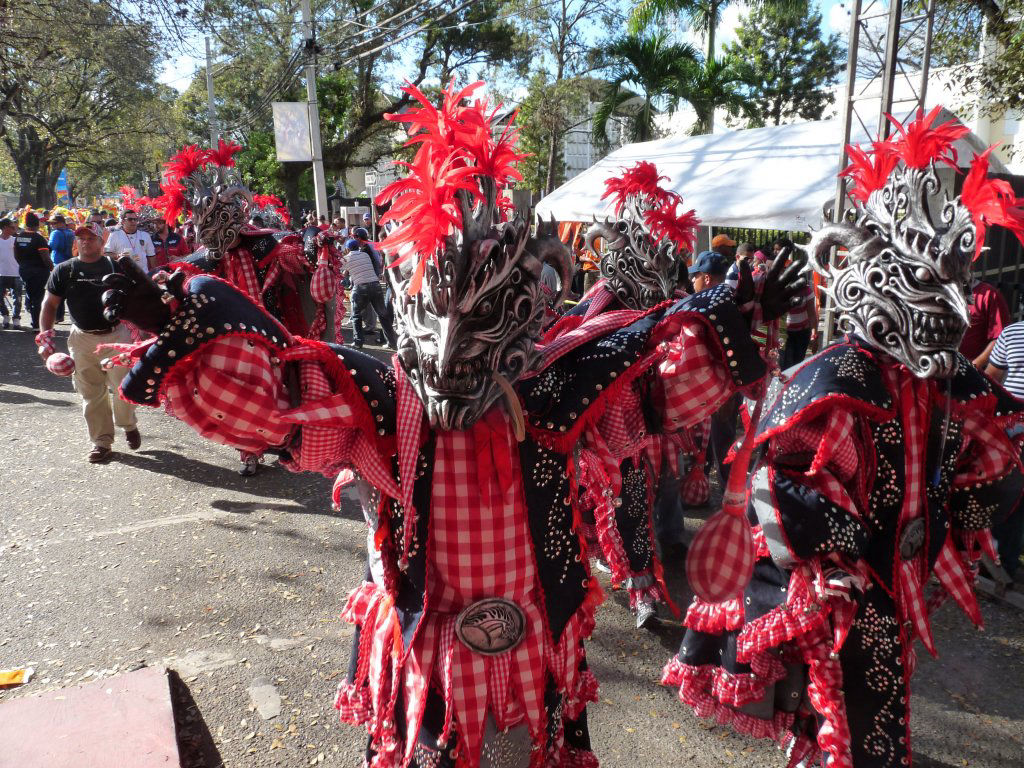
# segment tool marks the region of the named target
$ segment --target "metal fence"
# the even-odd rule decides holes
[[[765,229],[734,227],[712,227],[712,237],[719,234],[726,234],[737,243],[750,242],[763,251],[767,247],[766,255],[771,255],[771,246],[776,239],[787,238],[798,244],[806,244],[810,238],[810,234],[806,232],[793,232],[775,229]]]

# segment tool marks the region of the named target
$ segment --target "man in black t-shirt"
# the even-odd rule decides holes
[[[40,223],[38,216],[32,212],[25,214],[25,224],[23,230],[16,235],[14,247],[15,258],[18,264],[20,276],[25,286],[28,307],[33,330],[39,330],[40,312],[48,276],[53,266],[48,242],[38,231]]]
[[[129,369],[119,366],[104,371],[100,361],[110,353],[96,352],[99,345],[131,342],[130,334],[122,324],[109,322],[103,315],[102,296],[106,289],[102,282],[102,278],[117,271],[113,261],[103,255],[103,241],[99,231],[89,226],[80,226],[75,232],[78,256],[57,266],[49,276],[40,319],[42,330],[37,337],[41,356],[47,357],[52,349],[54,320],[59,303],[64,300],[73,325],[68,338],[68,349],[75,363],[74,378],[75,388],[83,400],[83,410],[93,448],[88,455],[90,463],[103,463],[111,457],[115,426],[124,429],[126,441],[133,451],[142,445],[135,414],[135,407],[119,397],[119,385]]]

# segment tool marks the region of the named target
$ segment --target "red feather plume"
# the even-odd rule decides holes
[[[987,178],[989,167],[989,156],[997,145],[993,145],[972,160],[970,170],[965,178],[960,197],[960,202],[970,210],[976,229],[976,258],[981,252],[988,226],[1001,226],[1007,228],[1024,244],[1024,198],[1017,198],[1010,184],[1003,180]]]
[[[921,109],[914,120],[905,126],[890,115],[885,115],[896,129],[899,135],[896,139],[876,144],[876,153],[882,150],[893,153],[910,168],[925,168],[933,162],[941,162],[957,168],[957,154],[952,145],[969,132],[968,128],[958,121],[950,120],[935,126],[941,107],[936,105],[926,116]]]
[[[391,202],[391,206],[381,219],[381,224],[396,220],[402,224],[387,239],[388,248],[396,248],[408,244],[411,248],[397,257],[393,263],[397,265],[413,254],[418,260],[409,288],[409,293],[416,294],[420,289],[427,259],[433,259],[437,264],[437,251],[443,247],[445,239],[463,224],[456,194],[460,190],[476,193],[477,185],[468,178],[476,173],[475,167],[457,166],[458,157],[447,157],[440,168],[436,168],[429,151],[420,150],[411,163],[400,163],[411,171],[408,176],[387,186],[377,198],[379,204]]]
[[[141,206],[138,190],[130,185],[120,186],[119,191],[122,196],[122,210],[138,211]]]
[[[233,167],[235,164],[234,155],[243,149],[241,145],[236,144],[230,140],[226,142],[221,138],[216,149],[207,151],[209,160],[217,165],[227,167]]]
[[[678,249],[684,249],[690,252],[694,251],[696,235],[696,229],[701,223],[696,211],[692,209],[681,214],[677,211],[683,200],[677,195],[673,195],[674,199],[667,200],[657,207],[647,210],[644,214],[644,221],[652,241],[657,244],[667,237]]]
[[[253,199],[255,206],[261,209],[268,207],[272,207],[277,214],[281,217],[285,225],[290,224],[290,213],[288,209],[284,204],[277,196],[269,194],[268,195],[254,194]]]
[[[154,207],[163,212],[166,222],[171,226],[175,225],[185,209],[186,202],[183,186],[177,182],[165,182],[161,184],[162,195],[153,200]]]
[[[523,178],[515,167],[526,155],[514,151],[518,135],[512,126],[515,114],[498,138],[494,138],[493,121],[500,107],[490,111],[486,100],[467,101],[483,83],[479,81],[457,90],[453,79],[443,91],[439,109],[417,88],[409,83],[402,89],[419,104],[402,113],[384,115],[387,120],[406,124],[409,137],[406,146],[419,145],[412,163],[397,163],[409,169],[408,176],[387,186],[376,198],[379,204],[391,203],[391,208],[382,218],[382,224],[393,220],[401,225],[386,239],[389,249],[403,249],[394,264],[413,256],[418,260],[408,290],[414,294],[420,290],[428,258],[436,261],[446,239],[463,225],[457,192],[463,191],[476,200],[483,199],[481,179],[491,179],[499,191],[511,182]],[[507,216],[506,206],[500,199],[496,203],[500,215]]]
[[[853,186],[849,193],[852,198],[865,204],[871,194],[884,186],[889,175],[899,162],[899,156],[885,148],[880,148],[881,142],[874,142],[872,152],[865,151],[858,145],[847,145],[847,152],[851,163],[838,175],[853,179]]]
[[[184,147],[164,164],[165,169],[165,178],[170,182],[177,182],[187,177],[197,170],[204,168],[211,162],[210,151],[193,144]]]
[[[639,161],[632,167],[624,170],[619,177],[610,178],[605,181],[606,190],[601,200],[614,196],[616,202],[615,213],[618,214],[628,198],[632,196],[645,196],[653,198],[660,202],[666,202],[669,195],[677,195],[662,188],[659,183],[662,180],[669,181],[668,177],[659,175],[656,167],[653,163],[646,161]]]

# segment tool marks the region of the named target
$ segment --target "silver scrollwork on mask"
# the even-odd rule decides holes
[[[560,275],[563,300],[571,279],[568,249],[558,240],[555,222],[539,223],[534,231],[522,217],[500,223],[495,202],[496,190],[491,179],[482,178],[483,200],[474,205],[460,192],[463,228],[448,238],[436,262],[428,262],[421,290],[411,295],[408,290],[411,273],[393,266],[386,273],[393,292],[398,329],[398,357],[422,403],[432,427],[446,429],[467,429],[530,368],[536,357],[534,345],[542,330],[546,301],[540,280],[543,263],[550,263]]]
[[[872,193],[853,221],[827,225],[815,233],[805,249],[814,269],[829,279],[825,289],[835,302],[841,329],[852,332],[897,360],[919,377],[949,378],[957,371],[957,350],[969,324],[968,305],[976,233],[970,212],[958,199],[938,199],[939,184],[933,165],[924,169],[900,168],[891,173],[886,184]],[[831,247],[839,246],[848,252],[842,264],[829,264]]]
[[[247,222],[252,200],[251,193],[242,184],[235,168],[211,165],[194,172],[181,180],[191,205],[194,226],[197,242],[206,247],[209,259],[218,260],[239,243],[241,231]]]
[[[619,218],[614,221],[596,222],[589,228],[585,236],[585,246],[599,261],[601,275],[607,280],[607,285],[622,304],[631,309],[645,310],[673,297],[677,283],[677,272],[680,262],[673,244],[668,238],[655,245],[643,224],[645,211],[650,202],[639,196],[631,196],[626,202]],[[604,241],[604,255],[598,253],[594,242],[599,238]]]

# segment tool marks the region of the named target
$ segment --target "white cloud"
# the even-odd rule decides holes
[[[750,11],[750,6],[745,3],[735,3],[727,6],[722,13],[716,36],[719,52],[728,43],[735,41],[736,37],[736,32],[740,25],[742,16],[748,15]]]

